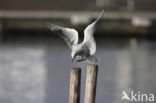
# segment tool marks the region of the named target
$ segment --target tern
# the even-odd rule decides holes
[[[85,30],[84,31],[84,40],[80,43],[78,45],[78,38],[79,40],[78,33],[75,29],[71,28],[68,28],[64,27],[49,23],[47,23],[47,27],[55,34],[59,36],[65,40],[69,47],[70,47],[71,51],[72,62],[76,60],[76,62],[86,61],[90,61],[91,62],[96,63],[98,62],[98,58],[95,56],[96,48],[96,43],[94,38],[94,34],[98,24],[99,24],[99,22],[104,14],[104,9],[103,9],[100,15],[94,22],[87,26]]]

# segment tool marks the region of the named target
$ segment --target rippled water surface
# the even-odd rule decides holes
[[[0,99],[1,103],[68,103],[69,85],[69,74],[70,68],[77,67],[82,67],[81,96],[81,103],[83,103],[84,96],[85,84],[86,63],[71,63],[70,51],[66,44],[60,39],[56,38],[50,38],[45,40],[20,40],[16,40],[5,42],[0,45]],[[138,40],[134,39],[97,39],[97,47],[98,49],[96,55],[100,58],[99,67],[96,98],[96,103],[121,103],[122,90],[124,90],[128,92],[132,91],[136,92],[140,91],[142,93],[152,93],[156,95],[156,41],[146,40]]]

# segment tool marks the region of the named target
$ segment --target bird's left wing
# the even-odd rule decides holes
[[[94,39],[94,35],[93,35],[95,31],[97,25],[102,17],[104,13],[104,8],[102,12],[100,15],[94,22],[87,26],[84,32],[84,38],[83,43],[87,44],[88,48],[89,46],[90,51],[90,55],[93,55],[96,51],[96,43]]]
[[[72,49],[72,46],[78,43],[78,33],[75,29],[67,28],[59,26],[49,23],[47,23],[48,28],[51,28],[49,29],[57,35],[64,39],[70,48]]]

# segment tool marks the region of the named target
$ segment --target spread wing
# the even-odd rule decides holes
[[[97,25],[102,17],[104,13],[104,10],[103,10],[99,17],[92,23],[89,25],[88,25],[84,31],[84,39],[83,43],[84,43],[89,47],[90,51],[90,55],[93,55],[96,51],[96,43],[94,39],[94,35],[93,35],[96,29]]]
[[[50,29],[50,30],[56,34],[57,35],[64,39],[70,48],[72,48],[72,46],[78,43],[78,33],[75,29],[67,28],[59,26],[49,23],[47,23],[47,25]]]

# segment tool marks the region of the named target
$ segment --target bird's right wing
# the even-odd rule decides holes
[[[72,49],[72,46],[78,43],[78,33],[75,29],[67,28],[59,26],[49,23],[47,23],[47,27],[53,32],[57,35],[58,35],[65,40],[69,47]]]
[[[90,55],[93,55],[96,51],[96,43],[94,39],[94,33],[96,29],[97,25],[104,14],[104,9],[103,9],[100,15],[94,22],[87,26],[84,32],[84,39],[83,43],[87,44],[90,50]]]

